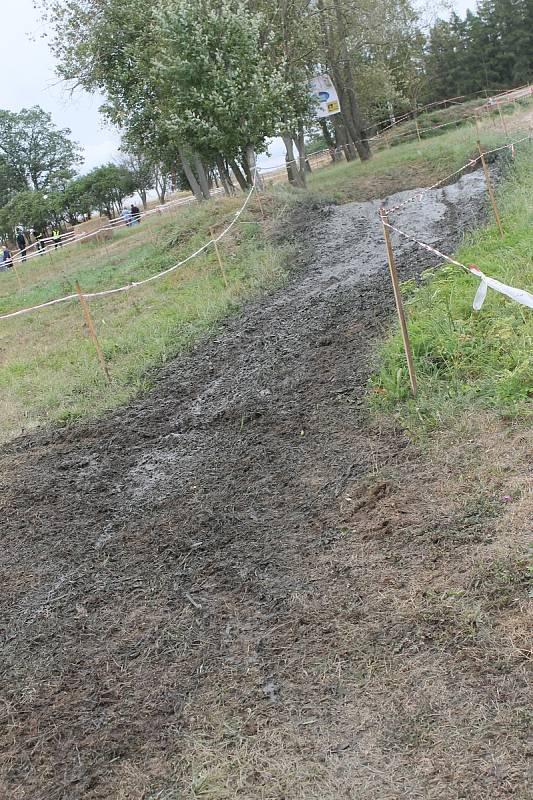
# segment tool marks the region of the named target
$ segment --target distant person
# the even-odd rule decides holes
[[[35,239],[36,251],[43,255],[43,250],[45,249],[45,245],[43,241],[42,242],[43,234],[36,229],[32,229],[31,233],[32,232]]]
[[[2,244],[2,258],[0,264],[0,270],[5,271],[13,266],[12,261],[12,257],[10,252],[6,244]]]
[[[132,204],[131,206],[132,224],[139,224],[141,219],[140,212],[139,208],[135,205]]]
[[[26,260],[26,249],[27,245],[25,236],[24,235],[22,227],[19,226],[16,230],[16,242],[18,247],[20,251],[21,259],[24,263]]]
[[[56,250],[59,246],[63,245],[62,244],[61,233],[59,228],[56,228],[52,230],[52,239]]]
[[[131,226],[132,222],[132,213],[129,208],[124,207],[121,215],[123,220],[128,227]]]

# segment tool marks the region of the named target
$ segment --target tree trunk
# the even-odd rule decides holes
[[[371,156],[370,147],[364,137],[365,126],[358,106],[355,91],[355,81],[347,47],[346,46],[345,25],[342,15],[340,0],[332,0],[335,10],[337,34],[337,39],[340,50],[342,70],[337,70],[345,79],[336,88],[345,88],[344,96],[345,98],[343,112],[347,127],[361,160],[368,160]]]
[[[229,186],[230,190],[232,194],[236,194],[236,190],[233,182],[231,178],[229,167],[227,161],[222,156],[222,161],[223,173]]]
[[[202,161],[197,153],[193,153],[193,161],[198,179],[198,180],[204,199],[209,200],[211,195],[207,175]]]
[[[226,176],[224,161],[221,155],[217,154],[215,161],[223,188],[226,196],[231,196],[232,192]]]
[[[146,190],[143,190],[139,192],[144,211],[148,210],[147,209],[147,194]]]
[[[286,158],[288,171],[289,181],[300,188],[305,188],[305,171],[301,172],[296,162],[293,144],[293,137],[289,134],[286,133],[281,135],[286,149]]]
[[[245,160],[248,167],[251,186],[255,185],[257,189],[264,190],[264,182],[257,164],[255,149],[253,145],[249,144],[246,147],[246,158]]]
[[[158,170],[156,174],[155,181],[155,188],[160,204],[164,204],[166,195],[168,178],[163,172]]]
[[[297,140],[296,142],[299,154],[299,163],[300,169],[304,182],[306,181],[306,174],[312,172],[310,164],[306,152],[305,137],[303,125],[299,125]]]
[[[336,153],[336,146],[334,140],[328,127],[326,118],[321,118],[319,122],[323,135],[326,145],[329,150],[332,162],[335,162],[339,160],[337,156],[341,154]],[[335,117],[336,115],[332,115]]]
[[[246,150],[244,150],[241,160],[242,169],[246,176],[247,186],[250,187],[253,185],[253,173],[250,168],[250,164],[247,155]]]
[[[332,121],[335,132],[336,152],[337,160],[341,160],[343,152],[347,161],[352,161],[352,154],[348,146],[348,138],[342,118],[342,114],[337,114],[332,117]]]
[[[185,175],[189,183],[191,189],[196,199],[201,202],[204,198],[200,186],[194,174],[183,148],[178,148],[178,153],[180,157]]]
[[[245,191],[249,188],[246,178],[235,160],[229,158],[228,163],[236,178],[242,190]]]

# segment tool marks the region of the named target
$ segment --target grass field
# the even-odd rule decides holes
[[[403,286],[419,388],[416,400],[410,397],[401,339],[398,333],[393,334],[383,346],[379,371],[373,382],[374,394],[379,406],[390,409],[400,401],[402,418],[414,427],[442,425],[447,417],[470,409],[475,404],[517,417],[531,413],[533,390],[533,317],[531,310],[489,289],[485,303],[478,313],[471,308],[478,283],[476,279],[450,264],[427,272],[421,284],[408,283]],[[529,290],[533,285],[533,146],[529,144],[521,147],[498,193],[498,199],[505,235],[501,239],[495,224],[490,224],[470,235],[455,257],[463,264],[475,263],[486,274],[510,285]]]
[[[102,376],[76,300],[24,316],[2,321],[0,331],[1,350],[0,387],[2,395],[2,439],[47,421],[66,422],[117,405],[149,384],[148,369],[160,365],[251,295],[282,280],[284,252],[269,246],[261,235],[258,208],[253,204],[220,247],[228,285],[225,285],[212,248],[167,277],[135,291],[91,301],[90,308],[112,378],[112,385],[108,387]],[[17,292],[15,274],[1,273],[0,313],[71,293],[77,279],[85,291],[114,287],[158,273],[190,254],[210,238],[209,227],[213,224],[217,232],[230,221],[243,198],[218,200],[145,221],[137,228],[119,231],[106,247],[87,243],[27,262],[20,270],[25,289]]]
[[[224,283],[212,248],[170,276],[133,291],[91,302],[91,310],[113,380],[109,387],[100,373],[95,353],[76,301],[0,322],[0,374],[1,408],[0,439],[4,440],[46,422],[67,422],[118,405],[150,384],[150,370],[168,360],[251,296],[283,281],[291,250],[274,245],[267,233],[301,196],[301,192],[279,184],[263,200],[269,220],[262,222],[257,201],[253,201],[231,234],[221,245],[228,285]],[[139,227],[116,232],[107,244],[85,243],[34,259],[19,267],[23,290],[19,290],[14,272],[0,273],[0,313],[36,304],[73,292],[76,279],[85,291],[111,288],[158,273],[193,252],[210,237],[210,225],[220,232],[243,201],[239,198],[219,199],[145,220]],[[384,196],[397,190],[426,185],[461,166],[475,151],[475,130],[465,127],[425,141],[406,143],[376,154],[371,161],[344,163],[318,170],[310,176],[307,193],[321,202],[328,199],[338,202]],[[488,148],[502,141],[503,133],[491,127],[483,131],[483,144]],[[389,345],[383,367],[397,372],[393,345]],[[395,398],[389,381],[381,378],[387,398]],[[491,273],[491,266],[478,259],[480,266]]]
[[[328,197],[335,202],[361,201],[389,194],[400,190],[430,185],[434,181],[455,171],[467,162],[469,158],[479,156],[476,144],[477,133],[474,125],[452,130],[440,136],[402,144],[388,150],[381,150],[370,160],[365,162],[353,161],[349,163],[342,162],[316,172],[308,178],[308,191],[320,198]],[[496,147],[505,140],[501,131],[490,126],[483,129],[482,142],[485,149]]]

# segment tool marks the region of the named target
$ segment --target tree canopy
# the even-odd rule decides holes
[[[75,167],[82,161],[78,145],[71,140],[71,133],[69,129],[60,130],[53,123],[50,115],[37,106],[17,112],[0,110],[0,163],[2,167],[0,174],[0,180],[7,182],[0,191],[3,194],[23,189],[51,190],[63,187],[75,174]]]

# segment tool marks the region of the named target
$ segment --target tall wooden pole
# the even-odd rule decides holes
[[[226,288],[228,288],[228,283],[225,271],[216,239],[215,234],[212,228],[210,228],[210,231],[212,238],[215,251],[218,262],[222,275],[224,282]]]
[[[265,215],[261,199],[261,195],[259,189],[256,189],[256,193],[260,210],[261,216],[264,220],[265,219]]]
[[[19,272],[15,264],[14,260],[12,260],[12,266],[15,273],[18,285],[19,290],[22,291],[23,287]]]
[[[76,281],[75,287],[79,298],[83,316],[96,350],[101,370],[108,384],[111,384],[111,378],[106,364],[104,355],[99,343],[90,314],[87,302],[82,292],[78,281]]]
[[[421,138],[419,126],[418,120],[415,120],[416,130],[419,143],[420,141],[421,143]]]
[[[501,123],[502,123],[503,128],[506,136],[508,136],[508,132],[504,117],[499,103],[497,105]]]
[[[504,238],[504,233],[495,197],[491,181],[489,172],[481,145],[480,140],[477,140],[477,146],[479,151],[485,178],[487,189],[491,202],[496,221],[501,237]]]
[[[389,229],[387,226],[387,212],[382,208],[379,213],[382,224],[391,279],[400,326],[404,349],[407,362],[411,388],[414,397],[417,393],[417,384],[410,342],[407,327],[399,283],[391,242]]]

